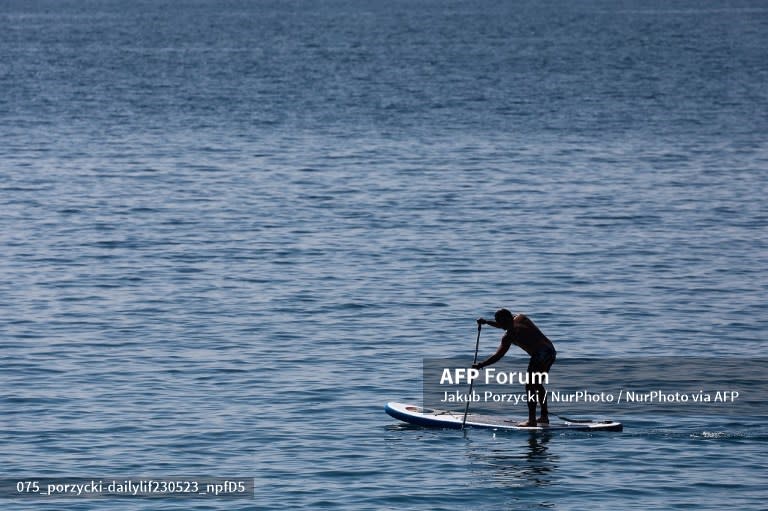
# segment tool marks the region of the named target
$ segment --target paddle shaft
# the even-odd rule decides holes
[[[472,394],[474,379],[470,380],[469,390],[467,395],[467,399],[461,429],[464,430],[467,418],[470,400],[470,397]],[[482,325],[478,322],[478,330],[477,334],[476,345],[473,362],[473,367],[477,362],[477,358],[479,349],[479,345],[481,329]]]

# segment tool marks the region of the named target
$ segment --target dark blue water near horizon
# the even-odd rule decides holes
[[[528,435],[430,430],[401,425],[382,412],[385,401],[420,401],[423,359],[473,356],[477,319],[503,306],[528,314],[557,345],[558,357],[636,360],[690,356],[750,360],[763,354],[768,326],[768,87],[768,8],[760,1],[514,1],[214,1],[4,0],[0,7],[0,478],[254,477],[254,499],[75,499],[1,498],[3,509],[457,509],[765,509],[767,428],[760,397],[751,396],[755,415],[644,413],[643,407],[615,410],[624,433]],[[499,334],[487,328],[480,338],[481,357],[494,352]],[[509,364],[526,365],[525,354],[511,352]]]

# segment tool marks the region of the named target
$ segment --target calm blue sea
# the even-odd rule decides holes
[[[253,499],[49,499],[0,495],[2,509],[24,510],[485,509],[766,509],[768,431],[762,418],[721,415],[647,417],[641,409],[619,413],[624,433],[544,435],[422,429],[400,425],[382,411],[387,400],[420,401],[424,358],[474,356],[476,320],[503,306],[529,315],[556,344],[559,356],[634,359],[641,357],[764,357],[768,324],[768,7],[762,0],[584,1],[324,0],[0,0],[0,479],[83,478],[243,477],[256,479]],[[500,332],[487,330],[480,339],[481,357],[494,352]],[[522,351],[507,356],[526,366]]]

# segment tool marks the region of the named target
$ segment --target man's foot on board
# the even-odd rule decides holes
[[[524,421],[516,424],[519,427],[535,427],[537,426],[536,421],[530,422],[532,421]]]
[[[549,420],[548,417],[540,417],[539,419],[538,417],[537,423],[541,425],[547,425],[549,424]]]

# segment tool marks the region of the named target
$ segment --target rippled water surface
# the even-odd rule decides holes
[[[127,499],[49,501],[0,495],[7,509],[396,509],[762,509],[765,505],[765,407],[750,417],[711,414],[689,417],[622,411],[623,434],[534,434],[430,430],[399,424],[382,412],[388,400],[421,401],[423,358],[473,356],[476,318],[503,306],[529,315],[556,344],[559,356],[616,358],[705,356],[747,358],[764,354],[768,314],[768,176],[767,9],[761,2],[509,2],[185,1],[47,1],[0,3],[0,431],[0,477],[255,477],[254,500]],[[495,350],[498,332],[482,333],[481,356]]]

